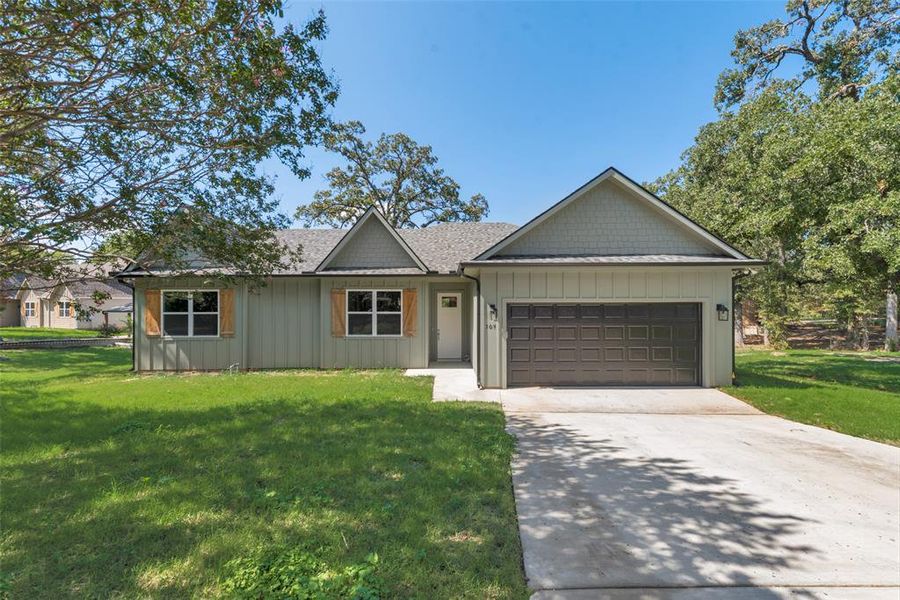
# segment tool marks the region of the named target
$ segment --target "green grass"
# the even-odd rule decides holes
[[[48,339],[82,338],[89,337],[100,337],[100,332],[93,330],[87,330],[55,328],[21,327],[0,327],[0,338],[10,341],[18,341]]]
[[[6,351],[0,365],[2,404],[2,571],[0,589],[17,598],[111,597],[197,597],[240,596],[239,587],[278,586],[278,576],[321,596],[335,597],[376,591],[372,597],[443,598],[526,598],[509,465],[513,444],[498,406],[475,403],[431,403],[429,378],[406,378],[397,372],[280,372],[225,375],[137,376],[128,371],[129,350],[107,348],[76,349]],[[264,597],[256,589],[243,597]]]
[[[729,394],[749,402],[761,410],[793,420],[835,430],[844,433],[900,446],[900,355],[896,354],[802,350],[779,352],[751,350],[736,354],[737,386],[723,388]]]

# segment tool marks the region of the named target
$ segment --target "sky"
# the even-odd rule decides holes
[[[425,3],[312,3],[287,0],[285,19],[301,24],[321,8],[325,11],[330,32],[319,48],[324,66],[333,73],[342,90],[331,114],[338,121],[361,120],[374,140],[380,133],[404,132],[419,143],[431,145],[443,170],[460,184],[463,196],[483,193],[491,208],[486,220],[522,224],[611,165],[640,182],[652,181],[678,165],[681,153],[690,146],[699,128],[717,117],[712,100],[718,74],[730,65],[734,33],[784,14],[783,2]],[[276,194],[285,213],[291,216],[298,205],[309,202],[317,189],[326,188],[324,174],[341,160],[315,147],[305,155],[313,176],[301,181],[275,161],[264,162],[262,171],[275,177]]]

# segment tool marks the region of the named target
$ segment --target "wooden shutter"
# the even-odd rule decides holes
[[[416,335],[417,329],[417,289],[413,288],[403,290],[402,296],[403,312],[403,336],[408,337],[412,337]]]
[[[160,337],[161,307],[161,290],[146,289],[144,293],[145,297],[144,314],[144,332],[147,337]]]
[[[233,337],[235,333],[235,324],[234,288],[220,290],[220,296],[219,315],[220,323],[219,332],[221,337]]]
[[[331,290],[331,331],[333,337],[346,337],[346,296],[345,289],[336,288]]]
[[[61,301],[57,301],[57,312],[59,317],[63,317],[63,305]]]

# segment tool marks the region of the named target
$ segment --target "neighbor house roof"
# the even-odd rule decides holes
[[[5,280],[0,285],[0,296],[8,298],[15,298],[26,289],[31,289],[39,296],[43,298],[52,296],[56,290],[62,287],[68,288],[74,299],[92,298],[95,292],[109,294],[109,298],[131,298],[132,294],[131,289],[126,285],[119,281],[112,279],[103,280],[87,279],[79,281],[64,282],[52,280],[33,275],[17,274]]]

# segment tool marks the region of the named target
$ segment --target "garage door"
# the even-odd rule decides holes
[[[613,304],[509,304],[507,310],[507,386],[571,385],[699,385],[700,329],[699,321],[700,305],[691,303]]]

